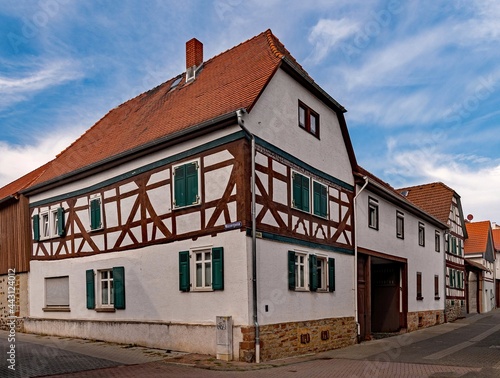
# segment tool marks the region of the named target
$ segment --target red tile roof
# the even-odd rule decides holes
[[[468,239],[465,240],[464,247],[464,253],[467,254],[482,253],[486,252],[488,243],[489,231],[491,226],[489,221],[481,221],[479,222],[467,222],[466,227],[468,235]]]
[[[46,169],[50,166],[51,162],[49,162],[16,180],[5,186],[0,189],[0,201],[4,200],[10,196],[14,196],[22,190],[28,187],[45,172]]]
[[[301,68],[269,29],[245,42],[204,62],[201,70],[193,82],[185,83],[184,74],[179,85],[171,90],[174,78],[128,101],[112,110],[65,150],[59,154],[53,162],[33,184],[36,185],[89,166],[95,165],[112,158],[145,145],[160,138],[180,132],[202,123],[233,112],[244,107],[249,112],[285,57],[301,70]],[[304,70],[303,75],[308,77]]]
[[[447,224],[449,217],[454,193],[454,190],[440,182],[436,182],[427,184],[397,189],[399,193],[407,192],[406,198],[427,212],[431,214],[442,222]]]
[[[500,229],[496,228],[492,230],[493,239],[494,243],[494,247],[496,251],[500,252]]]

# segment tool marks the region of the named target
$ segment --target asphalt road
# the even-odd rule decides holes
[[[3,357],[0,366],[0,377],[35,377],[46,376],[71,378],[86,377],[240,377],[378,377],[500,377],[500,309],[488,313],[470,316],[461,320],[385,339],[367,342],[341,349],[295,359],[267,362],[262,370],[255,370],[255,364],[235,364],[230,371],[200,369],[186,364],[173,363],[179,358],[190,357],[175,352],[82,340],[21,334],[16,335],[15,371],[8,369],[9,345],[6,332],[0,331],[0,349]],[[205,365],[214,368],[220,368],[216,361]]]

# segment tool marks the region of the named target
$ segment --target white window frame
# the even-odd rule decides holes
[[[57,234],[58,226],[58,208],[56,208],[50,210],[50,221],[51,237],[58,237],[59,235]]]
[[[404,213],[400,211],[396,211],[396,234],[397,238],[402,239],[404,239],[404,228],[405,230],[404,223]],[[401,218],[401,234],[399,231],[399,226],[400,222],[399,221]]]
[[[309,254],[305,252],[301,251],[295,251],[295,291],[309,291],[309,263],[308,258]],[[303,280],[303,285],[299,286],[301,277]],[[300,267],[303,267],[302,274],[300,268]]]
[[[171,181],[172,203],[172,209],[182,209],[194,206],[200,205],[201,201],[201,171],[200,158],[196,158],[198,159],[194,159],[173,165],[171,171]],[[179,206],[175,204],[175,171],[177,167],[185,165],[191,164],[195,162],[197,169],[197,200],[194,204]]]
[[[328,292],[328,256],[322,255],[316,255],[318,266],[322,261],[321,274],[320,280],[321,284],[321,288],[319,285],[316,292]],[[317,270],[318,276],[319,278],[319,274],[320,270],[319,269]]]
[[[103,269],[101,270],[97,270],[97,302],[98,308],[114,308],[114,287],[112,273],[113,275],[113,269]],[[108,303],[103,303],[103,281],[109,282],[108,283],[107,293],[108,297]],[[108,273],[108,277],[103,280],[102,274],[106,272]]]
[[[435,252],[440,252],[441,250],[441,233],[437,230],[435,230],[435,237],[434,241],[435,247]]]
[[[379,228],[379,205],[378,201],[374,198],[370,197],[368,197],[368,224],[369,228],[376,230],[380,229]],[[372,225],[372,213],[374,214],[375,218]],[[370,210],[373,209],[373,212]]]
[[[40,226],[40,240],[44,240],[48,239],[52,237],[51,226],[51,213],[49,210],[45,210],[47,211],[40,212],[39,218]],[[44,219],[46,216],[46,222]],[[46,229],[45,227],[46,224]]]
[[[418,222],[418,242],[419,246],[425,247],[425,224],[422,222]]]
[[[213,264],[212,260],[213,256],[213,246],[206,246],[190,250],[191,272],[190,282],[192,283],[191,288],[192,291],[214,291],[212,287],[212,274]],[[201,264],[201,279],[202,285],[197,287],[197,266]],[[211,263],[210,264],[209,273],[210,284],[206,286],[206,276],[207,272],[206,267],[207,262]],[[202,260],[197,260],[197,256],[202,254]],[[205,259],[207,253],[211,254],[209,259]]]

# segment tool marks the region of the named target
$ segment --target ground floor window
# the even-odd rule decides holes
[[[87,308],[90,309],[125,309],[125,272],[124,267],[114,267],[110,269],[98,270],[96,272],[92,269],[86,271],[86,286]]]
[[[288,285],[290,290],[299,291],[335,291],[335,259],[324,256],[320,256],[303,252],[288,251],[288,272],[289,280]]]
[[[188,251],[183,251],[179,252],[179,290],[184,292],[195,291],[212,291],[224,289],[224,259],[223,261],[224,252],[222,247],[199,249]]]

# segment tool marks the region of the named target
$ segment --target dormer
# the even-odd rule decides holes
[[[196,74],[199,70],[203,63],[203,44],[195,38],[194,38],[186,42],[186,82],[192,81],[196,78]]]

